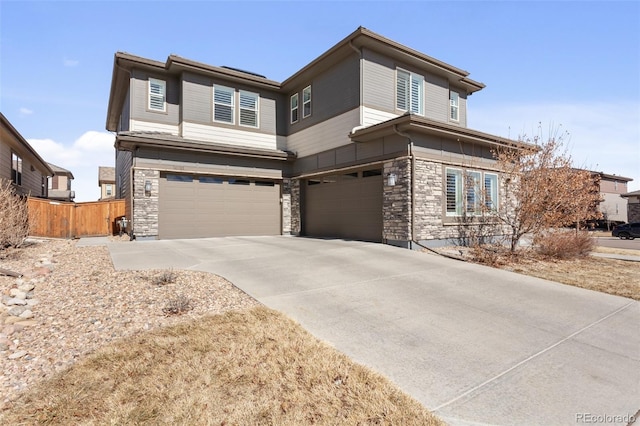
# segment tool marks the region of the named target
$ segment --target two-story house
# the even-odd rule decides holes
[[[53,175],[53,172],[49,166],[16,129],[2,113],[0,113],[0,178],[11,181],[13,186],[18,194],[46,198],[48,194],[47,187],[47,178]]]
[[[98,169],[98,185],[100,188],[100,200],[111,199],[115,197],[115,167],[100,166]]]
[[[48,181],[48,198],[51,199],[61,201],[67,201],[71,202],[75,197],[75,192],[71,188],[72,182],[74,179],[72,172],[66,169],[51,163],[47,163],[53,171],[53,176],[50,177]]]
[[[469,78],[468,73],[361,27],[280,84],[252,72],[203,64],[172,55],[164,63],[119,52],[115,56],[106,128],[116,133],[116,196],[126,200],[127,216],[133,219],[133,231],[138,238],[180,238],[237,235],[269,235],[284,234],[361,239],[411,247],[414,241],[431,242],[456,237],[457,217],[479,212],[481,199],[495,207],[502,203],[500,176],[491,152],[496,146],[523,147],[517,142],[467,128],[467,99],[485,86]]]
[[[592,172],[599,177],[599,188],[602,199],[599,208],[605,222],[609,224],[614,223],[623,223],[628,221],[628,200],[621,196],[628,192],[628,183],[634,179],[613,174],[608,174],[601,172]]]

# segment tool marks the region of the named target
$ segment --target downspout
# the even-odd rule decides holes
[[[409,134],[399,131],[396,123],[393,127],[394,132],[398,135],[406,138],[409,142],[409,155],[411,160],[410,181],[411,207],[411,224],[410,228],[409,249],[413,249],[414,240],[415,234],[415,190],[414,192],[415,184],[415,156],[413,148],[414,144]]]
[[[363,58],[363,54],[362,49],[357,47],[353,44],[353,40],[350,40],[348,44],[359,56],[359,126],[363,125],[364,112],[363,109],[363,66],[362,62]]]

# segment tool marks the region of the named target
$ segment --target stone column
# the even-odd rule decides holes
[[[159,186],[160,173],[158,170],[140,169],[134,169],[133,194],[133,232],[136,237],[149,238],[158,238]],[[150,193],[145,193],[145,181],[151,182],[151,189]]]
[[[383,236],[384,240],[391,240],[390,243],[395,245],[399,243],[408,243],[411,238],[411,163],[409,157],[402,157],[384,163],[383,174]],[[394,187],[389,185],[389,175],[394,174],[396,178]]]
[[[291,235],[300,235],[301,229],[301,200],[300,191],[301,179],[291,179],[290,182],[291,204],[291,224],[290,231]]]

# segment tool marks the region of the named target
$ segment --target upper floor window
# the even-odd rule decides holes
[[[111,184],[106,184],[105,189],[105,196],[109,197],[113,195],[113,185]]]
[[[240,91],[239,105],[240,111],[240,116],[239,121],[240,125],[251,127],[258,127],[259,99],[259,95],[255,93]]]
[[[166,111],[166,83],[165,81],[153,78],[149,78],[149,89],[148,106],[149,110],[164,112]]]
[[[215,85],[213,89],[214,91],[214,106],[213,121],[234,124],[234,89],[223,86]]]
[[[298,93],[295,94],[290,97],[290,115],[291,123],[294,123],[298,121],[298,109],[299,111],[298,102]]]
[[[422,115],[424,114],[424,88],[424,78],[423,76],[398,69],[397,74],[396,101],[396,108],[400,110],[408,111]]]
[[[458,92],[450,91],[450,119],[453,121],[459,121],[459,96]]]
[[[446,168],[446,181],[445,185],[446,199],[446,216],[461,216],[464,214],[478,215],[484,212],[495,211],[498,207],[498,178],[497,174],[470,170],[465,170],[450,168]]]
[[[303,118],[305,118],[311,115],[311,86],[308,86],[303,89]]]
[[[12,171],[11,178],[13,183],[17,185],[22,185],[22,158],[16,154],[17,153],[12,152]]]

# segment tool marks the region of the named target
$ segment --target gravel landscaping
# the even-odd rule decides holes
[[[222,278],[211,274],[191,271],[114,271],[107,247],[76,247],[76,242],[67,240],[30,240],[22,249],[0,251],[0,269],[10,270],[22,274],[21,278],[0,275],[2,298],[0,305],[0,403],[6,405],[31,384],[68,367],[81,357],[112,341],[141,332],[212,314],[257,306],[259,303]]]

